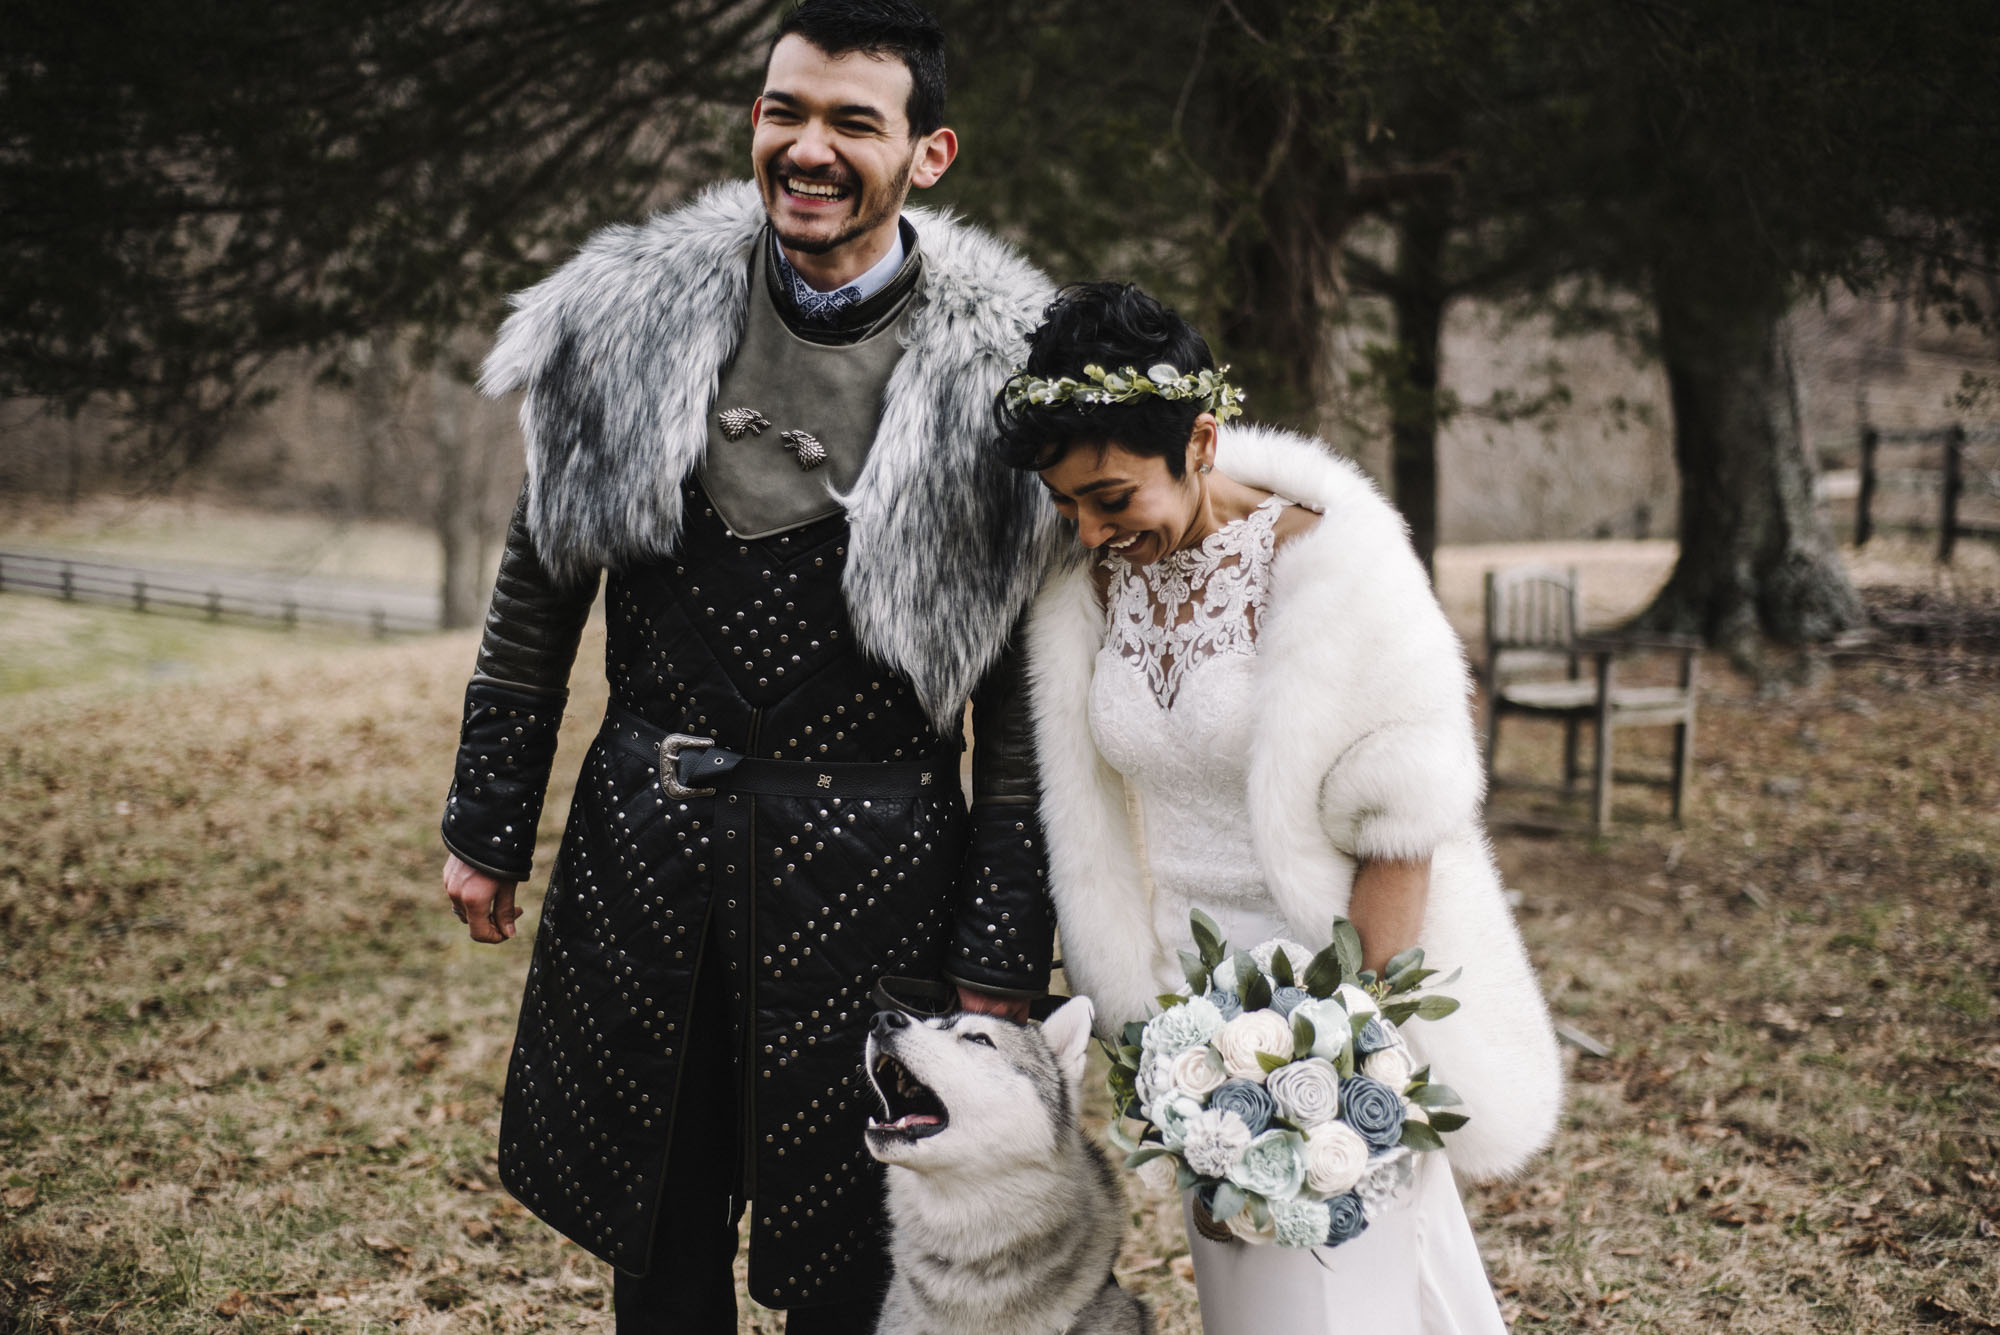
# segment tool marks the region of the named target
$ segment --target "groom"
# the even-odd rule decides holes
[[[680,210],[598,234],[574,260],[518,299],[484,371],[489,393],[522,388],[528,470],[472,681],[444,828],[447,893],[476,941],[512,938],[570,671],[602,571],[611,708],[584,762],[537,934],[502,1116],[502,1179],[536,1213],[615,1266],[619,1330],[735,1330],[732,1262],[745,1203],[751,1211],[749,1291],[801,1331],[868,1331],[886,1279],[879,1170],[863,1148],[869,1089],[859,1064],[878,977],[944,974],[968,1006],[1018,1015],[1046,986],[1052,943],[1029,736],[1008,640],[1051,550],[1052,521],[1035,480],[990,458],[991,405],[1049,295],[1047,282],[993,237],[903,203],[950,167],[958,143],[943,121],[943,37],[932,17],[905,0],[808,0],[784,18],[752,116],[754,182],[714,188]],[[958,791],[960,731],[969,696],[978,737],[969,814]]]

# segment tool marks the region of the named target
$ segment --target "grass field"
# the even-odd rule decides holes
[[[14,691],[0,710],[0,1334],[609,1330],[607,1272],[510,1203],[493,1176],[497,1096],[527,949],[470,945],[436,890],[435,822],[473,640],[455,637],[187,657],[178,673]],[[1467,1201],[1507,1314],[1519,1331],[2000,1331],[2000,680],[1986,663],[1857,661],[1826,664],[1764,689],[1711,661],[1691,818],[1676,831],[1653,793],[1621,790],[1620,821],[1607,840],[1499,831],[1499,850],[1557,1015],[1611,1047],[1609,1058],[1572,1057],[1569,1109],[1557,1145],[1519,1181],[1470,1189]],[[1198,1330],[1176,1208],[1136,1193],[1121,1278],[1158,1306],[1167,1333]],[[542,844],[547,850],[603,690],[580,670]],[[1507,771],[1552,774],[1554,739],[1525,728],[1508,738]],[[773,1314],[745,1308],[744,1330],[777,1330]],[[10,661],[32,656],[2,621]]]

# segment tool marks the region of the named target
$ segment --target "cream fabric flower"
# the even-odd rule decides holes
[[[1321,1058],[1313,1057],[1288,1065],[1270,1074],[1266,1086],[1276,1103],[1281,1116],[1304,1130],[1335,1119],[1339,1114],[1339,1075],[1331,1062]]]
[[[1177,1181],[1177,1160],[1171,1155],[1160,1155],[1148,1160],[1140,1165],[1135,1172],[1143,1187],[1150,1192],[1162,1195],[1172,1191]]]
[[[1313,1128],[1305,1133],[1305,1183],[1312,1191],[1330,1196],[1344,1193],[1352,1189],[1366,1171],[1371,1151],[1368,1142],[1344,1123],[1330,1122]]]
[[[1245,1013],[1230,1021],[1216,1034],[1214,1042],[1229,1077],[1263,1083],[1266,1074],[1256,1057],[1263,1052],[1289,1062],[1293,1052],[1291,1028],[1286,1018],[1268,1010]]]
[[[1187,1127],[1182,1153],[1188,1164],[1194,1171],[1208,1177],[1225,1177],[1252,1140],[1250,1131],[1239,1115],[1225,1110],[1210,1110],[1200,1113]]]
[[[1361,1063],[1361,1072],[1367,1077],[1378,1081],[1400,1094],[1408,1084],[1413,1071],[1407,1052],[1399,1046],[1384,1049],[1368,1055]]]
[[[1170,1081],[1174,1091],[1203,1100],[1229,1078],[1221,1059],[1212,1048],[1205,1044],[1182,1052],[1171,1062]]]

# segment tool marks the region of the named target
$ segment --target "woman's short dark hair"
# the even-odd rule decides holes
[[[1206,339],[1178,314],[1130,283],[1096,282],[1066,286],[1045,311],[1043,324],[1031,335],[1024,373],[1041,379],[1083,378],[1084,367],[1095,364],[1114,372],[1129,366],[1142,374],[1162,362],[1185,374],[1215,367]],[[1115,443],[1136,454],[1163,457],[1173,479],[1184,475],[1187,446],[1202,405],[1197,400],[1148,397],[1113,404],[1083,405],[1070,401],[1009,407],[1005,388],[996,403],[997,447],[1007,465],[1034,472],[1056,465],[1075,445]]]
[[[913,84],[905,107],[911,137],[928,135],[944,125],[946,93],[945,35],[935,16],[909,0],[798,0],[782,18],[774,43],[790,35],[802,36],[830,58],[856,51],[871,57],[895,56],[909,69]]]

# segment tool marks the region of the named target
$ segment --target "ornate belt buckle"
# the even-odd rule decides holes
[[[718,791],[714,788],[690,788],[681,783],[678,777],[678,757],[684,749],[707,749],[714,745],[715,739],[671,732],[659,743],[660,784],[667,795],[678,799],[712,796]]]

